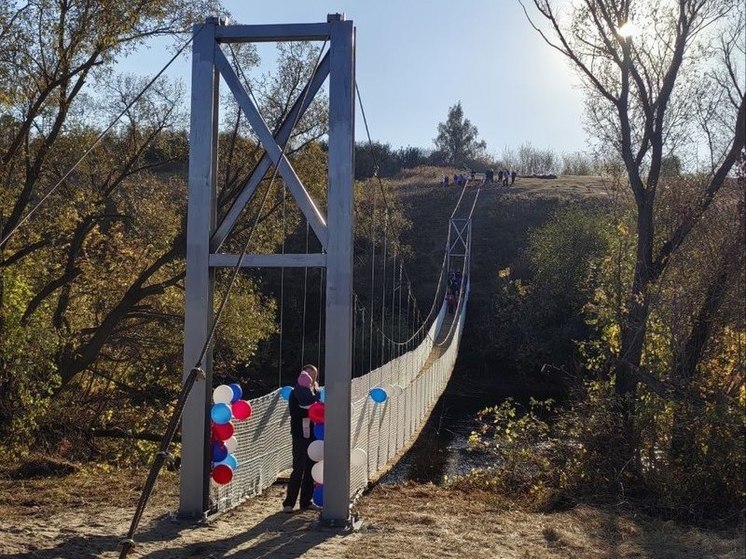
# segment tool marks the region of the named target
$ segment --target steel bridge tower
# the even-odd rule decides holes
[[[329,525],[347,524],[349,517],[350,481],[350,407],[352,356],[352,313],[355,48],[355,27],[341,15],[333,14],[323,23],[266,25],[228,25],[214,17],[193,27],[193,43],[185,296],[184,380],[196,365],[213,323],[213,289],[216,268],[237,266],[242,255],[218,252],[270,167],[275,166],[321,244],[322,250],[319,254],[245,254],[242,267],[326,267],[326,343],[333,342],[333,348],[327,347],[324,366],[326,397],[323,522]],[[328,41],[329,47],[306,90],[300,95],[284,123],[273,135],[222,51],[220,44],[282,41]],[[186,403],[182,423],[182,454],[179,514],[183,516],[203,517],[209,509],[210,460],[210,415],[212,379],[212,348],[202,363],[205,379],[196,383]],[[219,85],[221,75],[263,146],[265,153],[224,218],[218,223],[216,207],[216,188],[219,109]],[[325,217],[296,174],[282,148],[328,75],[329,81],[328,211]]]

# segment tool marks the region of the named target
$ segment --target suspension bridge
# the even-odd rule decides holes
[[[240,470],[228,486],[219,487],[209,484],[209,410],[212,381],[210,344],[229,289],[215,314],[212,308],[213,270],[220,267],[233,268],[233,279],[243,267],[322,268],[326,271],[325,314],[325,380],[326,402],[323,477],[325,481],[322,520],[331,526],[348,524],[350,499],[408,443],[446,385],[456,359],[469,290],[469,252],[471,241],[471,210],[466,217],[452,215],[439,282],[429,315],[407,340],[386,339],[386,332],[381,331],[381,344],[390,346],[389,361],[353,380],[357,297],[353,288],[353,202],[355,93],[361,100],[355,79],[355,30],[352,22],[335,13],[319,24],[232,26],[213,18],[194,28],[187,248],[184,367],[186,384],[191,384],[182,419],[181,515],[195,516],[222,511],[265,489],[292,462],[288,411],[277,390],[252,402],[255,419],[238,429]],[[230,62],[223,47],[236,43],[274,41],[323,41],[311,78],[275,135],[264,120],[246,79]],[[240,255],[220,252],[245,206],[254,198],[271,165],[275,168],[261,203],[261,207],[279,174],[320,245],[319,253],[257,255],[250,250],[252,229]],[[215,222],[218,91],[221,77],[265,150],[265,154],[220,224]],[[326,216],[301,182],[285,152],[294,128],[328,76],[329,82],[328,186]],[[446,276],[459,260],[458,303],[448,316],[445,298]],[[372,387],[387,387],[392,396],[379,406],[367,396]],[[366,463],[352,466],[349,458],[353,448],[365,451]],[[396,315],[396,295],[391,295],[391,315]],[[381,184],[382,203],[389,205]],[[400,288],[398,314],[402,312]],[[376,325],[371,320],[369,335]],[[374,308],[367,309],[372,320]],[[385,267],[381,279],[387,281]]]
[[[148,477],[121,552],[123,558],[134,545],[134,537],[160,469],[173,457],[170,445],[181,427],[180,516],[199,518],[229,510],[269,487],[293,463],[288,406],[279,389],[251,400],[252,420],[235,424],[238,466],[231,482],[222,486],[211,482],[210,408],[213,384],[213,343],[216,329],[237,277],[246,268],[320,269],[323,273],[324,364],[320,362],[326,395],[324,431],[324,503],[320,521],[329,526],[349,526],[351,502],[374,480],[386,472],[412,443],[450,379],[458,353],[470,291],[471,219],[480,190],[464,188],[448,222],[432,226],[448,228],[437,284],[428,313],[422,313],[414,298],[404,258],[387,252],[389,203],[381,179],[379,221],[374,204],[370,237],[370,296],[355,291],[353,278],[354,162],[355,99],[359,103],[369,142],[370,132],[355,78],[355,27],[343,15],[333,14],[324,23],[275,25],[233,25],[214,17],[194,27],[191,39],[178,52],[192,45],[192,76],[186,264],[183,386]],[[315,41],[323,43],[310,78],[282,124],[271,132],[234,54],[233,43]],[[265,152],[226,213],[217,216],[217,154],[221,80],[228,88]],[[328,78],[329,82],[328,183],[325,213],[322,204],[311,196],[293,168],[287,149],[295,128]],[[283,204],[288,191],[317,240],[318,253],[291,254],[284,251],[278,255],[252,252],[252,239],[267,199],[278,176],[283,184]],[[232,234],[250,202],[260,205],[240,252],[225,252]],[[72,167],[0,243],[4,243],[46,200],[123,115],[126,108]],[[216,269],[230,269],[230,278],[218,305],[213,308]],[[388,396],[383,403],[370,398],[372,388],[383,388]],[[361,450],[366,459],[351,462],[351,452]],[[145,87],[150,87],[175,57]],[[269,184],[259,197],[261,184]],[[376,257],[383,268],[377,273]]]

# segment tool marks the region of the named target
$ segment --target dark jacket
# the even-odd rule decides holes
[[[290,395],[288,400],[290,415],[291,436],[296,437],[300,437],[308,439],[313,439],[313,425],[308,418],[308,408],[314,403],[320,400],[320,395],[314,392],[309,388],[296,385]],[[304,424],[304,420],[308,427],[305,433],[303,428]]]

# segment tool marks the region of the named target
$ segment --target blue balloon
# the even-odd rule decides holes
[[[233,396],[231,399],[231,403],[233,403],[240,399],[242,395],[242,389],[239,383],[233,383],[229,385],[231,389],[233,392]]]
[[[236,458],[234,454],[227,454],[225,458],[219,462],[215,463],[215,466],[222,464],[226,465],[235,471],[238,467],[238,463]]]
[[[316,440],[324,440],[324,424],[314,424],[314,436]]]
[[[370,397],[377,403],[382,403],[388,398],[388,394],[384,389],[379,387],[374,387],[376,388],[371,389],[369,393]]]
[[[229,422],[232,416],[231,408],[227,404],[223,403],[219,403],[213,405],[210,413],[212,421],[218,424],[224,424]]]
[[[212,447],[212,458],[213,462],[218,463],[226,459],[228,455],[228,451],[226,447],[223,443],[218,441],[214,441]]]
[[[293,390],[293,386],[283,386],[280,390],[280,397],[285,400],[288,400]]]
[[[323,485],[319,485],[314,488],[312,499],[313,503],[319,507],[323,507]]]
[[[320,400],[323,404],[325,402],[326,396],[326,392],[324,387],[323,386],[320,390],[319,394],[320,396]]]

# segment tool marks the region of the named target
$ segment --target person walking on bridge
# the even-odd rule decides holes
[[[318,371],[315,366],[310,364],[304,366],[299,375],[295,386],[288,399],[290,418],[290,425],[292,440],[292,471],[287,488],[287,495],[283,503],[283,512],[292,513],[300,492],[300,510],[315,508],[312,502],[312,498],[314,486],[311,471],[314,463],[308,456],[308,447],[314,439],[313,432],[313,426],[308,415],[308,409],[316,402],[320,401],[320,395],[318,383]]]

